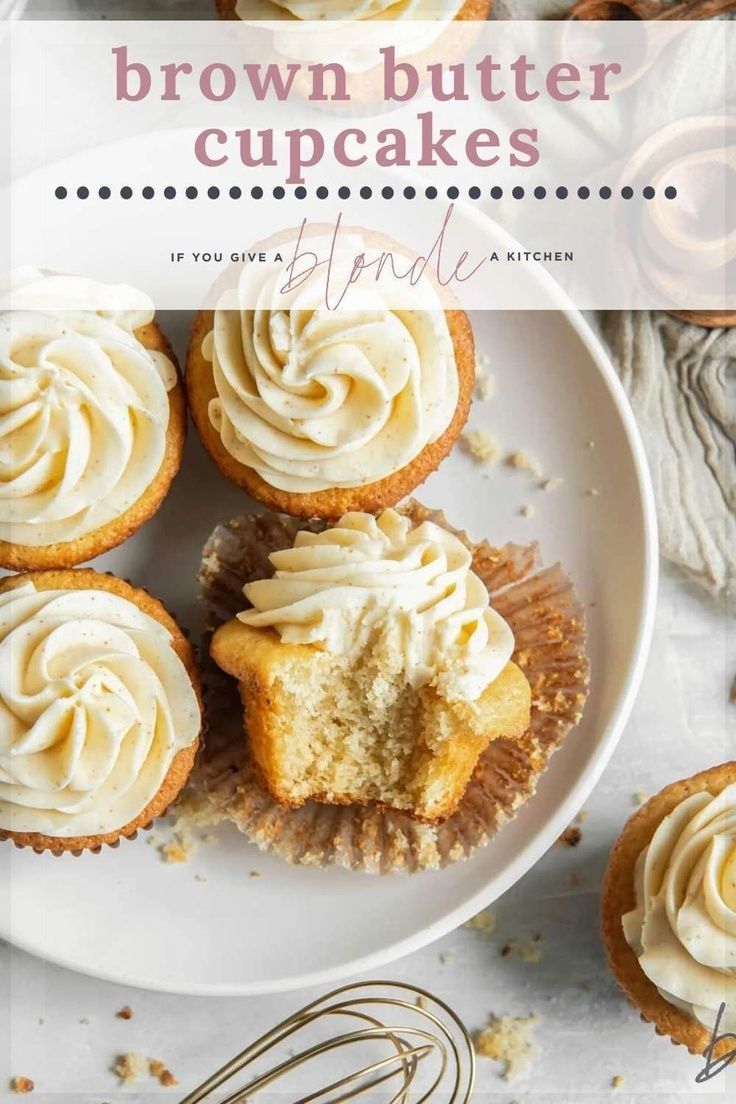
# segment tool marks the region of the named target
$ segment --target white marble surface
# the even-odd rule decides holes
[[[674,779],[734,756],[736,709],[727,698],[735,666],[733,623],[689,587],[675,571],[663,565],[656,629],[644,683],[630,721],[609,768],[588,803],[579,847],[553,847],[531,872],[497,903],[498,927],[492,938],[461,928],[434,945],[379,972],[380,976],[408,980],[432,989],[454,1006],[472,1030],[481,1027],[489,1014],[540,1015],[535,1035],[542,1051],[526,1076],[510,1083],[500,1077],[497,1064],[480,1059],[476,1099],[537,1104],[594,1104],[599,1101],[646,1102],[733,1101],[736,1097],[736,1066],[701,1088],[693,1081],[700,1064],[639,1021],[607,973],[597,929],[598,889],[610,846],[634,806],[637,791],[651,793]],[[120,1101],[143,1104],[168,1098],[176,1100],[259,1033],[304,1003],[308,993],[258,998],[186,998],[141,992],[77,976],[2,946],[0,956],[0,1101],[9,1103],[8,1078],[20,1075],[34,1079],[38,1104],[102,1104]],[[180,1089],[163,1089],[150,1080],[122,1088],[109,1069],[116,1055],[129,1050],[164,1059],[180,1082]],[[542,960],[536,964],[498,954],[509,937],[528,939],[541,932]],[[117,1019],[114,1012],[127,1003],[134,1009],[131,1021]],[[615,1074],[625,1078],[620,1089],[610,1087]]]

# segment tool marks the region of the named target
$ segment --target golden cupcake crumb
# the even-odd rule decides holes
[[[487,1027],[478,1033],[475,1039],[475,1051],[481,1057],[488,1058],[503,1064],[502,1076],[507,1080],[513,1080],[525,1072],[540,1051],[533,1038],[533,1030],[540,1018],[535,1014],[525,1017],[503,1016],[492,1016]]]
[[[501,450],[491,435],[485,429],[475,429],[464,432],[461,437],[462,443],[468,453],[478,462],[486,464],[495,462],[499,458]]]
[[[521,515],[527,518],[533,517],[535,513],[535,508],[531,505],[524,505],[520,510]]]
[[[494,396],[496,392],[496,381],[494,376],[485,368],[487,361],[481,358],[476,368],[476,395],[482,401],[490,401]]]
[[[155,1059],[149,1059],[148,1064],[149,1072],[152,1077],[157,1079],[162,1086],[167,1087],[172,1087],[177,1085],[178,1081],[162,1061]]]
[[[523,451],[518,450],[510,453],[506,458],[506,463],[508,466],[518,470],[528,471],[539,477],[542,474],[536,461]]]
[[[148,1071],[148,1066],[145,1060],[138,1053],[128,1052],[117,1057],[112,1067],[112,1071],[120,1080],[124,1084],[128,1084],[146,1075]]]
[[[588,815],[587,809],[583,808],[578,813],[575,819],[575,823],[582,824],[587,819]]]
[[[600,495],[600,491],[596,488],[592,487],[587,490],[586,494],[591,497],[597,497]]]
[[[479,932],[484,935],[489,936],[493,934],[496,928],[497,920],[495,912],[492,908],[488,908],[478,913],[468,921],[462,925],[465,928]]]
[[[623,1075],[615,1075],[611,1081],[611,1086],[614,1090],[623,1086],[624,1080]]]
[[[125,1020],[130,1020],[133,1016],[133,1012],[130,1006],[127,1005],[122,1008],[116,1013],[116,1017]]]
[[[634,804],[640,806],[644,804],[648,801],[649,795],[645,792],[640,790],[635,792],[632,796]]]
[[[161,845],[160,850],[163,860],[168,863],[184,863],[188,861],[194,850],[194,840],[187,840],[182,837],[176,837]]]
[[[26,1077],[13,1077],[10,1083],[10,1088],[13,1093],[20,1094],[24,1094],[31,1093],[34,1089],[34,1082],[30,1079]]]
[[[570,824],[561,834],[556,841],[557,845],[574,847],[578,845],[582,838],[582,834],[580,828]]]
[[[554,477],[550,478],[546,478],[541,481],[540,486],[542,490],[547,492],[555,489],[564,483],[564,479],[561,477]]]
[[[533,942],[529,942],[512,940],[505,944],[500,950],[501,957],[508,957],[513,954],[526,962],[533,963],[539,963],[542,957],[542,953],[538,938]]]

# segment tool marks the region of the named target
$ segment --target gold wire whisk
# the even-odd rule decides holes
[[[436,995],[413,985],[387,981],[372,981],[342,986],[306,1005],[257,1039],[187,1095],[181,1104],[200,1104],[224,1086],[230,1088],[240,1073],[252,1076],[222,1100],[219,1104],[240,1104],[271,1085],[329,1054],[359,1045],[389,1043],[390,1053],[341,1075],[321,1087],[307,1092],[299,1088],[295,1099],[301,1104],[323,1101],[336,1104],[359,1097],[396,1078],[401,1079],[387,1104],[406,1104],[422,1063],[434,1070],[416,1096],[416,1104],[437,1098],[440,1093],[449,1104],[465,1104],[471,1098],[475,1076],[475,1058],[471,1036],[454,1010]],[[278,1047],[302,1032],[340,1016],[351,1021],[349,1027],[279,1058]],[[265,1055],[273,1055],[276,1062],[263,1072],[253,1073],[252,1066]],[[399,1014],[399,1023],[387,1020]]]

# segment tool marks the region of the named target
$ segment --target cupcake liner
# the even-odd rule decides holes
[[[322,866],[333,865],[374,873],[436,869],[468,857],[488,840],[531,796],[550,757],[581,716],[588,690],[589,665],[585,653],[584,615],[572,585],[559,565],[541,568],[536,544],[493,547],[487,542],[477,544],[448,524],[442,514],[412,501],[402,507],[415,524],[428,519],[455,533],[473,553],[473,568],[488,586],[492,604],[508,621],[516,637],[515,660],[527,676],[532,689],[531,725],[520,741],[496,740],[483,753],[457,811],[441,825],[422,824],[403,814],[382,811],[374,806],[331,806],[312,801],[295,810],[279,806],[261,784],[247,748],[237,684],[218,669],[202,649],[209,738],[183,802],[196,801],[214,821],[230,820],[261,850],[272,851],[291,863]],[[199,578],[211,630],[244,608],[244,583],[270,574],[269,553],[291,546],[298,529],[322,530],[326,523],[271,515],[241,517],[216,528],[205,545]]]

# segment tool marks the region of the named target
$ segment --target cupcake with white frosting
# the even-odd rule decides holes
[[[203,443],[223,473],[266,506],[297,516],[336,518],[349,511],[375,511],[398,502],[424,480],[449,453],[468,416],[476,360],[468,316],[458,310],[445,311],[433,285],[424,277],[413,286],[388,279],[350,288],[339,306],[327,308],[323,279],[310,279],[283,293],[294,243],[287,240],[270,248],[275,259],[245,264],[236,287],[225,293],[215,311],[200,311],[193,328],[187,360],[186,383],[191,412]],[[381,253],[352,231],[332,251],[330,280],[338,288],[349,275],[356,257]],[[328,240],[316,236],[307,240],[317,256],[330,255]]]
[[[199,678],[192,647],[160,602],[119,579],[87,569],[31,572],[0,580],[0,836],[38,851],[91,851],[134,834],[164,812],[180,792],[193,767],[201,726]]]
[[[602,894],[602,923],[609,964],[624,991],[656,1030],[697,1054],[705,1053],[717,1028],[718,1035],[736,1031],[736,763],[728,763],[668,786],[633,815],[613,849]],[[716,1057],[730,1047],[725,1039],[713,1052]]]
[[[180,465],[186,429],[186,406],[173,352],[156,323],[149,299],[132,288],[108,286],[80,278],[25,269],[17,273],[0,306],[0,565],[16,570],[75,566],[108,550],[131,536],[160,506]]]
[[[245,585],[244,596],[250,606],[215,631],[210,651],[216,663],[239,682],[250,752],[270,793],[282,805],[297,808],[310,800],[325,804],[371,804],[393,809],[426,823],[439,823],[455,812],[482,752],[496,739],[519,739],[529,727],[531,693],[527,679],[512,659],[515,638],[507,622],[491,607],[487,587],[472,569],[472,550],[455,534],[431,519],[414,523],[409,515],[388,508],[377,517],[363,512],[347,513],[331,527],[297,531],[292,547],[270,554],[271,575]]]

